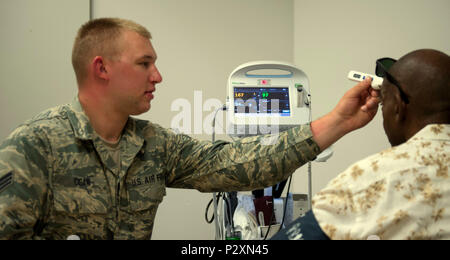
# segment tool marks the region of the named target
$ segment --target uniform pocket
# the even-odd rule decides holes
[[[57,176],[54,180],[52,189],[53,197],[53,207],[47,227],[48,231],[53,238],[64,239],[70,235],[77,235],[83,239],[105,239],[107,236],[106,230],[108,218],[110,215],[109,201],[110,201],[106,180],[100,174],[90,173],[89,175],[77,174],[66,174],[63,176]]]
[[[107,214],[108,210],[108,201],[107,197],[103,194],[98,193],[79,188],[66,188],[62,189],[54,189],[54,205],[55,211],[60,212],[65,212],[71,214]]]
[[[82,215],[87,214],[107,214],[109,202],[109,193],[107,189],[107,183],[104,174],[93,171],[89,173],[71,172],[55,177],[53,184],[54,210],[58,212],[64,212],[70,214],[78,214]]]
[[[149,173],[149,172],[144,171],[136,175],[129,179],[127,183],[127,188],[128,204],[126,208],[121,208],[128,214],[129,224],[133,226],[128,229],[133,230],[132,234],[134,238],[144,239],[148,239],[151,237],[154,221],[158,207],[166,193],[164,176],[158,171]]]
[[[149,209],[155,206],[157,207],[162,201],[166,193],[165,187],[165,183],[164,179],[162,175],[154,174],[139,174],[138,176],[132,179],[131,183],[127,183],[129,205],[131,211],[140,211]]]

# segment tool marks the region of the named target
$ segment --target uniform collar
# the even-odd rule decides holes
[[[70,122],[76,138],[83,140],[94,140],[97,136],[88,118],[83,109],[79,100],[78,96],[76,96],[70,105],[70,108],[68,112],[68,117]],[[130,117],[129,118],[122,134],[122,138],[131,138],[136,145],[142,144],[144,139],[142,127],[137,126],[136,120]]]
[[[95,132],[77,97],[75,97],[68,110],[67,114],[76,138],[83,140],[91,140],[93,143],[95,148],[98,152],[102,162],[112,173],[115,166],[114,160],[111,160],[110,156],[105,146],[100,139],[100,138]],[[130,117],[129,118],[124,129],[119,143],[121,151],[121,169],[119,175],[122,178],[128,170],[134,160],[135,156],[140,152],[144,145],[144,138],[143,134],[145,130],[145,121],[136,120]]]
[[[95,137],[95,133],[93,128],[79,101],[78,95],[76,96],[70,105],[70,108],[67,114],[76,138],[84,140],[93,140]]]

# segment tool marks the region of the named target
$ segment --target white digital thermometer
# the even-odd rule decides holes
[[[381,85],[383,81],[383,78],[373,75],[359,72],[355,71],[350,71],[348,75],[348,78],[351,80],[355,81],[360,82],[364,80],[368,77],[370,77],[374,80],[372,80],[371,87],[377,90],[379,90]]]

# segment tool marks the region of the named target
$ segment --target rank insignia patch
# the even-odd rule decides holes
[[[7,173],[7,174],[0,178],[0,192],[1,192],[7,188],[11,183],[12,185],[12,180],[13,174],[14,173],[11,172]]]

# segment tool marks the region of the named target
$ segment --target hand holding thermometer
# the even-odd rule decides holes
[[[379,90],[381,85],[383,81],[383,78],[369,74],[359,72],[355,71],[350,71],[348,75],[348,78],[351,80],[355,81],[360,82],[367,78],[367,77],[371,77],[372,79],[371,87],[377,90]]]

